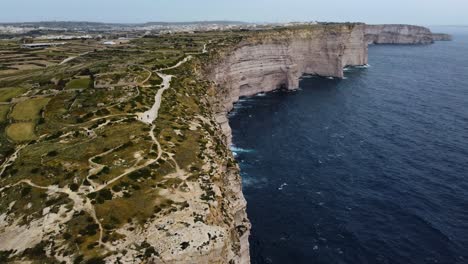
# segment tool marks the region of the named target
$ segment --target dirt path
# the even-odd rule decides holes
[[[170,83],[174,75],[163,74],[165,73],[160,72],[166,70],[174,69],[179,67],[188,61],[193,57],[187,55],[183,60],[179,61],[176,65],[169,67],[160,69],[155,72],[162,80],[161,88],[157,92],[155,96],[155,101],[152,107],[147,111],[143,113],[138,113],[138,119],[143,122],[147,124],[151,124],[157,119],[162,99],[162,96],[165,91],[170,88]]]
[[[155,96],[155,102],[151,108],[147,111],[143,113],[139,113],[138,115],[138,119],[143,122],[148,124],[152,124],[157,118],[161,103],[163,92],[170,88],[170,83],[172,79],[173,76],[160,73],[157,73],[159,77],[161,77],[163,81],[162,82],[161,87],[157,92]]]
[[[104,168],[104,166],[93,161],[94,158],[111,154],[116,148],[104,152],[94,156],[88,160],[89,164],[88,174],[86,178],[91,184],[91,186],[81,186],[77,192],[72,191],[68,186],[60,187],[58,185],[42,186],[35,184],[30,180],[22,180],[14,184],[8,185],[0,188],[0,192],[8,188],[14,187],[21,184],[26,184],[32,187],[47,190],[48,194],[59,193],[66,194],[73,202],[73,211],[77,212],[84,211],[88,213],[99,227],[99,245],[111,251],[111,247],[102,241],[104,230],[100,221],[96,214],[96,210],[87,195],[91,193],[97,192],[106,188],[133,172],[146,167],[160,160],[165,153],[169,160],[174,164],[175,172],[173,177],[179,177],[184,180],[184,172],[180,168],[177,162],[174,158],[174,154],[163,150],[154,132],[156,128],[154,122],[157,118],[164,91],[170,88],[170,83],[173,77],[172,75],[164,74],[161,71],[178,68],[193,57],[188,56],[173,66],[155,71],[163,81],[160,88],[155,96],[155,102],[149,111],[137,114],[139,120],[152,126],[149,132],[153,144],[157,146],[157,157],[147,160],[141,156],[137,158],[133,166],[127,169],[122,173],[113,179],[102,184],[99,184],[89,179],[89,177],[94,175]],[[12,164],[16,159],[20,150],[27,145],[23,145],[18,147],[15,151],[0,167],[0,175],[4,172],[6,168]],[[101,119],[119,116],[135,116],[135,114],[117,114],[92,119],[79,125],[82,125],[90,122],[94,122]],[[142,85],[148,81],[152,75],[151,71],[144,69],[150,72],[149,76],[139,84]]]
[[[179,67],[188,61],[192,59],[192,56],[188,55],[190,56],[185,57],[184,59],[180,61],[175,65],[170,67],[159,69],[155,72],[161,72],[161,71],[174,69]]]
[[[87,52],[80,54],[79,55],[70,57],[65,59],[61,62],[60,61],[59,65],[62,65],[71,61],[81,56],[87,55],[88,54],[92,52],[90,51],[88,52]]]
[[[148,69],[144,67],[142,67],[142,68],[149,73],[148,77],[144,80],[141,82],[137,84],[140,86],[144,86],[146,82],[148,82],[152,76],[153,72]]]
[[[0,176],[2,176],[7,167],[11,166],[17,158],[18,156],[19,151],[20,151],[25,147],[28,145],[21,145],[17,147],[12,155],[10,155],[0,167]]]
[[[76,212],[84,211],[91,215],[91,216],[98,225],[99,227],[99,244],[103,246],[108,247],[102,242],[103,234],[103,229],[102,225],[100,221],[97,217],[95,209],[89,198],[88,198],[80,193],[71,191],[68,187],[61,188],[57,185],[46,186],[42,186],[35,184],[29,180],[22,180],[14,184],[6,186],[0,189],[2,191],[7,188],[15,187],[21,184],[26,184],[32,187],[40,189],[45,190],[50,194],[59,193],[66,194],[69,199],[73,201],[73,211]]]

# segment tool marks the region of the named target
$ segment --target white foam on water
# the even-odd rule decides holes
[[[242,175],[241,173],[242,179],[242,185],[245,187],[253,187],[258,189],[261,188],[265,187],[266,182],[267,184],[267,179],[265,178],[258,178],[252,177],[244,173]]]
[[[279,191],[280,189],[280,191],[284,189],[284,187],[285,187],[289,184],[286,183],[285,183],[281,184],[281,185],[278,189]]]
[[[363,69],[368,68],[372,67],[370,66],[372,65],[366,64],[364,65],[353,66],[356,68],[365,68]]]
[[[242,179],[242,185],[245,186],[251,186],[255,184],[256,182],[255,180],[249,177],[247,177],[243,176]]]
[[[235,155],[237,155],[239,153],[250,153],[254,151],[255,150],[248,149],[244,149],[236,147],[233,145],[232,144],[230,148],[231,150],[234,154]]]
[[[366,65],[361,65],[349,66],[345,66],[347,67],[343,68],[343,72],[348,72],[353,70],[354,69],[364,69],[369,68],[372,66],[368,64],[364,64]]]

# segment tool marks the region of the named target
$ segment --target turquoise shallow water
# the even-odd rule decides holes
[[[369,53],[369,69],[353,68],[346,71],[346,80],[332,80],[324,78],[306,78],[301,83],[301,90],[294,92],[277,92],[241,100],[231,114],[230,121],[233,131],[234,150],[241,167],[245,193],[248,203],[248,215],[252,222],[251,253],[253,263],[468,263],[468,30],[454,29],[455,41],[438,43],[427,46],[371,46]]]

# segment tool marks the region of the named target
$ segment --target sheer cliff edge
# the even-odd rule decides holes
[[[416,26],[400,25],[396,26],[392,25],[373,26],[357,23],[336,24],[332,23],[303,27],[283,28],[266,31],[254,32],[243,37],[234,45],[226,47],[218,47],[210,52],[210,61],[204,68],[205,74],[213,84],[215,93],[214,105],[214,111],[216,118],[226,138],[226,147],[232,143],[232,137],[227,115],[233,108],[233,104],[238,101],[240,97],[249,96],[278,89],[298,89],[301,76],[306,75],[314,75],[340,78],[344,77],[343,69],[348,66],[355,66],[368,65],[368,43],[391,44],[430,44],[439,39],[448,39],[448,36],[439,37],[432,34],[429,29]],[[246,230],[237,246],[243,254],[237,258],[243,263],[248,263],[250,259],[248,247],[248,236],[250,230]],[[240,190],[241,183],[232,184],[238,192],[236,200],[245,200]],[[245,214],[245,208],[239,208],[238,214]],[[238,217],[244,220],[244,228],[246,218]]]

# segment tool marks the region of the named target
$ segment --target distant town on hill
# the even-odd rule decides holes
[[[277,23],[251,23],[239,21],[204,21],[182,22],[157,22],[135,23],[108,23],[79,21],[75,22],[71,21],[46,21],[42,22],[28,22],[0,23],[0,38],[31,37],[36,37],[46,35],[54,35],[64,34],[69,35],[86,33],[99,34],[126,32],[141,35],[162,34],[166,33],[185,32],[207,31],[220,30],[257,30],[266,29],[277,26],[285,26],[305,24],[314,24],[318,22],[299,22]]]

